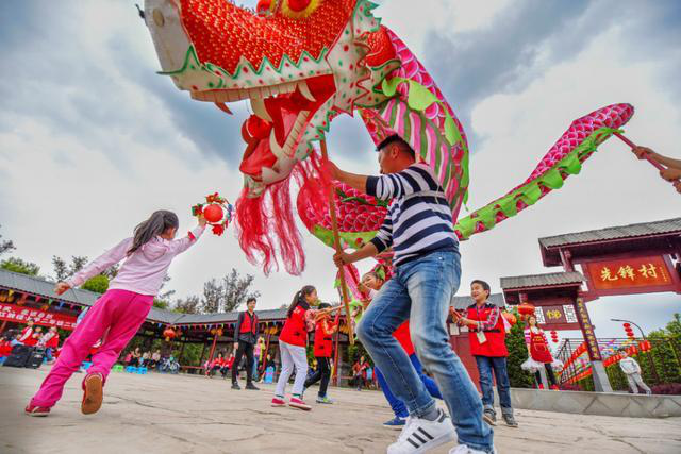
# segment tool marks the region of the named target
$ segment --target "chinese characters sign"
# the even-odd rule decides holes
[[[29,308],[11,304],[0,303],[0,320],[5,320],[18,323],[26,323],[29,319],[34,321],[36,325],[55,326],[65,330],[72,331],[76,325],[76,317],[60,314],[55,314],[35,308]]]
[[[601,357],[593,326],[591,323],[587,312],[586,305],[581,298],[578,298],[575,304],[576,314],[586,342],[588,355],[591,360],[601,360]]]
[[[557,305],[535,306],[535,316],[538,324],[545,330],[578,330],[582,328],[578,323],[578,319],[573,304],[555,304]]]
[[[635,293],[670,290],[674,285],[671,272],[674,272],[662,256],[651,256],[590,263],[584,265],[591,289],[599,293]]]

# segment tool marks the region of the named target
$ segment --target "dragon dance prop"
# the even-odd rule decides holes
[[[253,114],[242,124],[242,134],[246,145],[240,166],[246,182],[236,206],[236,226],[240,244],[250,261],[260,261],[266,273],[281,260],[289,273],[299,274],[304,267],[304,256],[291,202],[290,181],[294,179],[299,188],[295,206],[305,227],[328,246],[336,248],[331,206],[337,219],[337,234],[341,248],[361,248],[379,229],[390,201],[380,201],[328,179],[319,147],[336,115],[359,113],[374,144],[390,135],[398,134],[414,148],[417,161],[428,165],[444,190],[454,221],[467,199],[469,150],[464,129],[427,70],[400,39],[371,14],[376,5],[366,0],[261,0],[254,12],[224,0],[145,0],[145,18],[164,74],[194,99],[215,104],[228,113],[227,103],[248,99]],[[583,163],[633,116],[633,106],[622,103],[603,107],[572,122],[523,183],[455,223],[455,234],[462,240],[491,229],[561,187],[569,176],[579,173]]]
[[[218,236],[222,235],[229,225],[233,218],[234,209],[227,199],[222,197],[216,192],[205,197],[205,204],[201,203],[197,204],[192,207],[192,214],[195,216],[203,215],[207,224],[212,225],[212,232]]]

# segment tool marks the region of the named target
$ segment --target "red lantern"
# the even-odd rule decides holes
[[[169,341],[177,336],[177,334],[172,328],[168,327],[163,333],[164,336],[166,341]]]
[[[646,352],[650,351],[652,347],[650,341],[646,340],[643,341],[639,343],[639,348],[640,348],[642,352]]]
[[[558,333],[555,331],[551,331],[550,333],[552,342],[557,343],[559,342]]]
[[[535,311],[535,308],[532,304],[528,303],[522,303],[518,305],[517,310],[518,308],[518,313],[523,317],[528,317],[526,316],[534,315]]]
[[[214,223],[218,222],[222,219],[223,215],[223,211],[219,204],[210,204],[205,206],[203,210],[203,214],[206,221],[210,223]]]

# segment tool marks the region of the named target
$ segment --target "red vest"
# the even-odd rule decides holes
[[[472,329],[469,333],[470,354],[474,356],[501,357],[505,357],[509,356],[504,340],[505,332],[502,317],[499,308],[491,304],[487,303],[478,309],[475,304],[472,305],[467,308],[467,318],[474,321],[487,320],[494,309],[499,310],[499,315],[496,324],[493,328],[483,332],[486,340],[482,343],[479,342],[477,332]]]
[[[314,344],[314,355],[317,357],[332,357],[333,341],[333,334],[326,334],[324,328],[325,321],[328,325],[328,320],[327,320],[322,320],[316,323],[315,331]]]
[[[532,358],[536,361],[544,363],[551,363],[553,360],[550,350],[543,331],[540,331],[534,334],[530,329],[530,354]]]
[[[305,309],[299,305],[294,310],[291,316],[287,318],[284,325],[279,339],[291,345],[302,347],[306,347],[307,334],[305,324],[305,317],[306,309]]]
[[[255,329],[258,323],[258,317],[254,313],[252,318],[248,312],[245,312],[239,332],[242,333],[250,333],[255,334]]]
[[[50,338],[46,343],[46,347],[49,348],[58,348],[59,344],[60,337],[59,334],[56,334]]]
[[[410,335],[410,330],[409,319],[400,325],[395,331],[393,335],[398,341],[402,347],[409,356],[413,354],[415,351]]]
[[[33,328],[28,326],[27,326],[21,331],[21,336],[19,340],[23,343],[24,343],[32,336],[33,332]]]

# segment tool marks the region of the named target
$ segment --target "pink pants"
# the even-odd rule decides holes
[[[93,364],[88,370],[88,375],[99,372],[105,380],[122,350],[137,332],[140,325],[144,322],[153,302],[153,297],[139,294],[128,290],[113,289],[106,291],[88,311],[83,319],[65,342],[59,357],[31,402],[34,406],[51,407],[61,398],[65,384],[72,374],[80,368],[82,362],[87,356],[92,346],[109,330],[100,348],[93,356]]]

